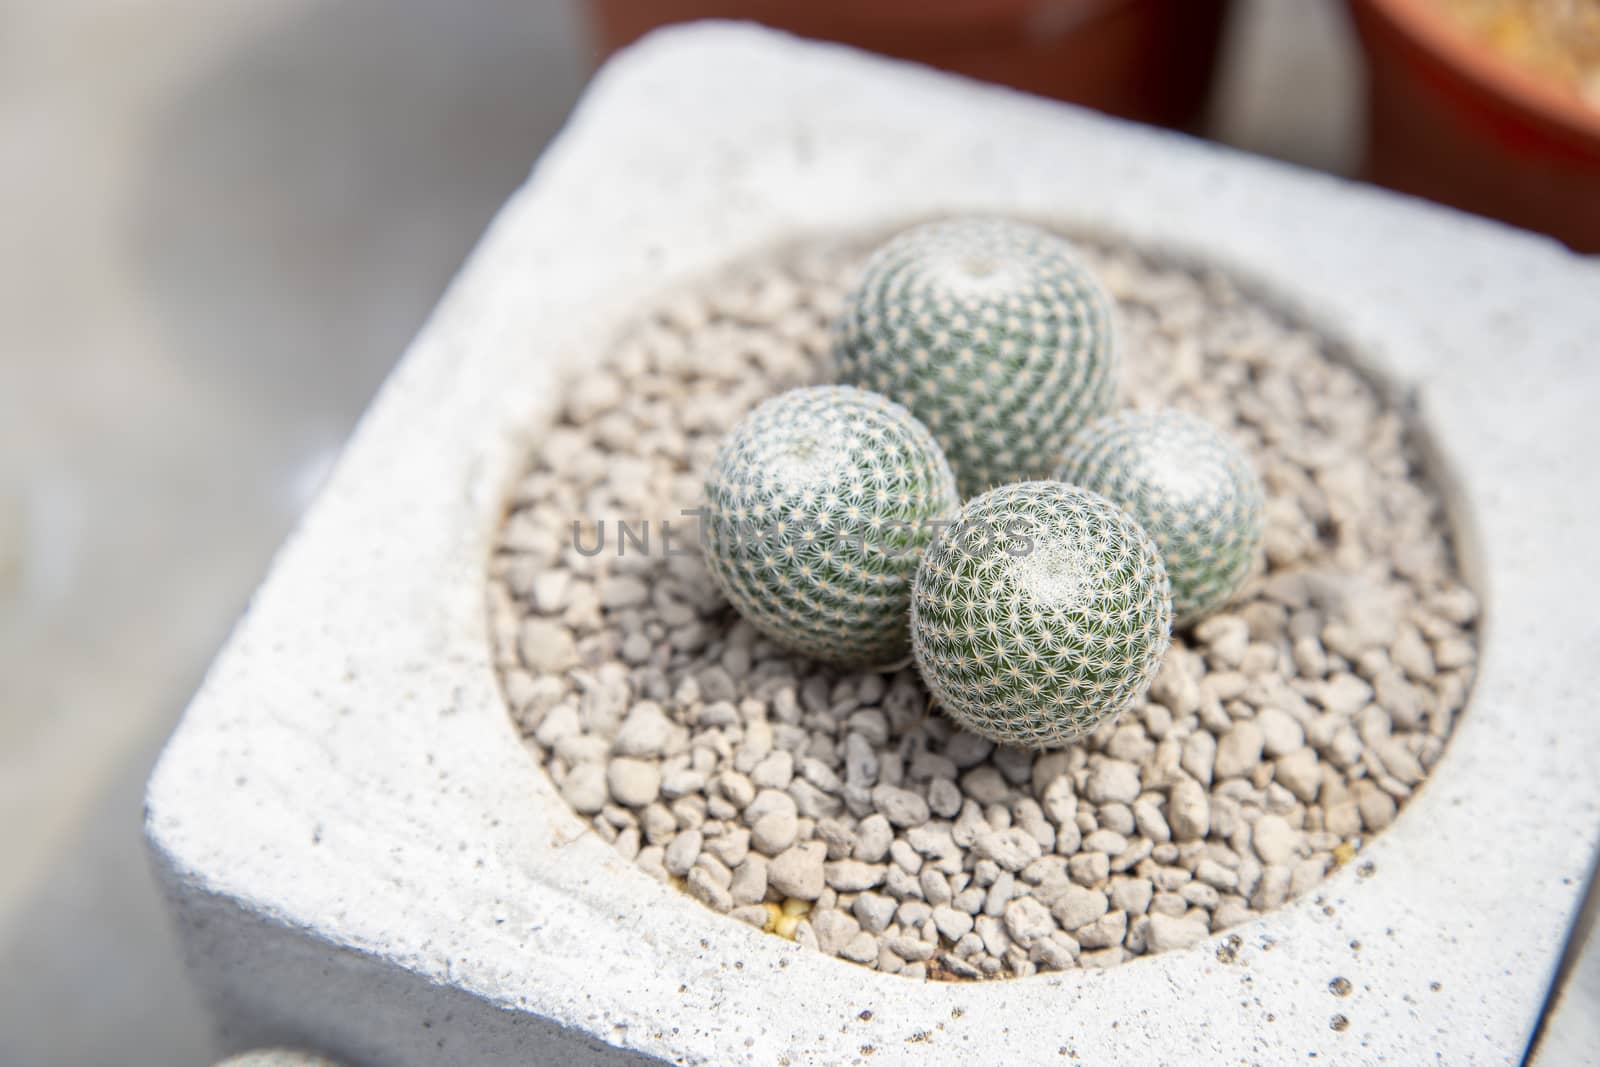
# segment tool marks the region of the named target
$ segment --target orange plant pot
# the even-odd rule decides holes
[[[708,18],[744,19],[814,38],[836,41],[1146,122],[1177,127],[1192,127],[1205,111],[1229,0],[886,0],[870,4],[851,0],[589,0],[590,22],[603,56],[629,43],[650,30],[669,23]]]
[[[1561,87],[1546,83],[1475,39],[1433,0],[1348,0],[1367,55],[1369,119],[1366,170],[1372,181],[1555,236],[1578,251],[1600,252],[1600,113]]]

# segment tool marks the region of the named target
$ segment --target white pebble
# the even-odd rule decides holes
[[[883,783],[872,790],[872,801],[878,812],[884,815],[892,825],[903,828],[919,826],[927,821],[930,813],[926,801],[916,793]]]
[[[1098,890],[1070,884],[1063,889],[1050,910],[1051,914],[1067,931],[1074,931],[1105,914],[1109,906],[1106,895]]]
[[[874,892],[863,892],[856,899],[853,905],[853,912],[863,929],[874,934],[882,934],[894,920],[897,907],[896,902],[890,898]]]
[[[1274,707],[1262,708],[1255,720],[1262,734],[1264,755],[1274,759],[1302,748],[1305,739],[1304,731],[1300,724],[1286,712]]]
[[[874,813],[861,821],[857,828],[857,842],[853,857],[867,863],[878,863],[884,860],[893,839],[893,831],[888,821],[883,815]]]
[[[1173,785],[1169,795],[1168,820],[1176,841],[1191,841],[1203,838],[1209,830],[1210,820],[1209,800],[1203,788],[1191,779],[1181,779]]]
[[[1142,878],[1132,877],[1119,877],[1112,880],[1109,896],[1110,905],[1131,915],[1142,915],[1147,911],[1153,895],[1153,888],[1150,882]]]
[[[795,842],[799,829],[798,814],[792,810],[779,810],[760,817],[751,825],[751,844],[757,850],[769,856],[774,856],[789,849]]]
[[[1215,764],[1215,776],[1221,779],[1244,775],[1251,771],[1260,761],[1264,745],[1262,729],[1253,721],[1245,720],[1236,723],[1226,732],[1218,743]]]
[[[561,792],[570,805],[581,814],[593,814],[600,811],[608,799],[605,767],[597,761],[578,765],[570,770],[562,785]]]
[[[742,863],[748,854],[751,836],[748,830],[740,828],[724,832],[704,843],[703,850],[731,869]]]
[[[1073,938],[1085,949],[1099,949],[1117,945],[1123,940],[1127,930],[1127,913],[1120,911],[1111,911],[1088,924],[1080,927],[1073,931]]]
[[[935,778],[929,783],[928,794],[928,806],[933,814],[946,818],[954,818],[961,809],[963,797],[960,789],[955,782],[947,778]]]
[[[528,669],[537,673],[553,674],[563,672],[576,664],[577,660],[575,641],[570,630],[559,623],[544,619],[528,618],[523,621],[518,633],[518,650],[523,663]]]
[[[1037,900],[1031,897],[1021,897],[1013,900],[1006,906],[1003,919],[1007,932],[1012,939],[1026,949],[1047,936],[1057,928],[1049,910]]]
[[[970,914],[949,906],[934,907],[931,918],[934,924],[944,938],[953,942],[958,940],[972,929],[974,920]]]
[[[840,892],[857,892],[873,888],[882,884],[886,875],[886,867],[881,864],[869,864],[853,860],[841,860],[825,864],[825,876],[828,886]]]
[[[1313,696],[1327,710],[1341,716],[1352,716],[1372,700],[1374,694],[1370,686],[1355,675],[1340,673],[1314,690]]]
[[[1181,767],[1199,783],[1208,786],[1212,783],[1214,776],[1214,767],[1217,749],[1216,739],[1211,733],[1201,730],[1190,735],[1184,742],[1181,759]]]
[[[1287,821],[1276,815],[1263,815],[1257,820],[1252,829],[1251,840],[1253,849],[1265,865],[1282,865],[1290,863],[1296,852],[1299,841],[1299,833],[1291,827]]]
[[[1290,867],[1279,865],[1267,865],[1263,870],[1261,879],[1251,900],[1252,906],[1259,911],[1270,910],[1282,905],[1288,898],[1292,875]]]
[[[769,862],[767,873],[769,886],[786,896],[806,900],[816,900],[826,887],[824,869],[825,847],[819,843],[810,842],[794,846],[780,853]]]
[[[922,871],[917,881],[923,899],[933,906],[947,905],[953,898],[948,880],[942,873],[932,868],[927,868]]]
[[[1146,939],[1147,949],[1152,952],[1161,952],[1188,948],[1209,936],[1209,929],[1203,921],[1186,917],[1173,917],[1157,913],[1150,916]]]
[[[1299,748],[1277,760],[1274,769],[1274,779],[1281,784],[1301,802],[1309,804],[1315,800],[1321,784],[1321,766],[1310,748]]]
[[[830,955],[837,954],[861,932],[860,924],[853,916],[832,908],[814,909],[807,916],[817,937],[819,950]]]
[[[1103,759],[1091,770],[1086,789],[1087,798],[1094,804],[1114,803],[1131,803],[1141,791],[1138,769],[1134,764],[1118,759]]]
[[[750,781],[759,788],[782,789],[786,788],[792,780],[794,771],[794,762],[791,754],[784,750],[777,750],[770,753],[749,772]]]
[[[679,834],[668,844],[664,856],[664,865],[668,872],[679,877],[686,876],[699,856],[703,841],[702,834],[696,830],[688,830]]]
[[[1110,857],[1104,853],[1096,852],[1083,852],[1071,857],[1068,863],[1069,874],[1072,880],[1080,885],[1093,886],[1105,881],[1110,872]]]
[[[1242,618],[1232,615],[1218,614],[1205,619],[1194,628],[1195,638],[1207,646],[1208,658],[1223,668],[1237,668],[1243,660],[1249,641],[1249,626]]]
[[[899,957],[906,960],[916,962],[925,961],[932,958],[937,948],[935,944],[904,935],[889,938],[887,942],[888,947]]]
[[[1425,773],[1418,758],[1409,750],[1401,739],[1390,736],[1377,747],[1377,754],[1385,770],[1396,779],[1406,785],[1413,786],[1419,783],[1423,778]]]
[[[640,701],[630,710],[621,725],[612,746],[613,753],[620,756],[643,757],[654,757],[662,755],[671,735],[671,723],[658,703],[651,701]]]
[[[1374,832],[1387,828],[1392,822],[1396,813],[1396,804],[1393,798],[1369,780],[1362,779],[1355,784],[1354,793],[1362,822],[1368,831]]]
[[[608,580],[601,587],[599,594],[601,606],[609,610],[615,610],[638,606],[647,602],[649,598],[649,589],[643,581],[630,575],[622,575]]]
[[[729,889],[732,899],[739,904],[753,904],[761,902],[765,897],[767,890],[768,863],[762,856],[750,855],[734,870]]]
[[[728,890],[723,887],[704,868],[696,867],[689,872],[687,879],[687,889],[691,896],[717,911],[726,912],[733,907],[733,899]]]
[[[974,842],[973,849],[981,857],[992,861],[1005,870],[1015,872],[1041,856],[1040,844],[1024,830],[1013,828],[1002,832],[991,831],[979,834]]]
[[[850,939],[850,943],[838,951],[839,958],[844,958],[852,963],[871,963],[878,958],[878,939],[865,930]]]
[[[611,797],[619,804],[629,807],[642,807],[654,801],[660,795],[661,777],[660,766],[654,762],[627,758],[612,759],[607,769],[606,778]]]
[[[1290,897],[1297,897],[1306,892],[1322,880],[1326,873],[1330,858],[1327,854],[1318,854],[1301,861],[1294,866],[1291,876],[1289,891]]]
[[[1011,796],[1011,789],[998,769],[989,765],[983,765],[969,771],[961,777],[961,787],[965,795],[984,805],[1004,803]]]

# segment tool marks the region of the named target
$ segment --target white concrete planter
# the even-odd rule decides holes
[[[201,983],[232,1044],[303,1043],[360,1063],[1043,1063],[1075,1052],[1079,1063],[1514,1062],[1523,1054],[1595,845],[1600,783],[1590,764],[1600,739],[1588,681],[1600,620],[1593,608],[1600,380],[1600,271],[1545,241],[1391,196],[905,66],[744,28],[704,27],[660,34],[605,69],[527,187],[509,204],[368,416],[327,490],[282,554],[168,747],[149,787],[148,834]],[[1480,679],[1435,778],[1365,852],[1370,878],[1347,866],[1315,893],[1239,930],[1237,953],[1217,952],[1222,939],[1112,969],[979,984],[920,983],[870,972],[743,927],[650,880],[582,827],[520,744],[497,689],[486,630],[483,572],[504,496],[561,373],[598,353],[617,324],[661,288],[805,231],[875,228],[945,209],[1034,215],[1230,268],[1345,342],[1418,399],[1419,415],[1445,460],[1469,574],[1488,607]],[[1329,994],[1335,976],[1354,985],[1346,999]]]

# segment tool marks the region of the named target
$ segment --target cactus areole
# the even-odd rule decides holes
[[[922,678],[947,713],[963,726],[998,743],[1032,747],[1058,746],[1072,741],[1119,714],[1145,691],[1170,641],[1170,607],[1167,577],[1155,544],[1131,518],[1099,494],[1058,482],[1037,481],[1000,486],[969,501],[938,543],[926,553],[916,578],[912,600],[912,647]]]
[[[921,553],[960,506],[952,473],[931,433],[902,406],[878,394],[844,385],[795,389],[759,405],[740,422],[721,444],[706,480],[706,509],[700,525],[708,567],[723,592],[744,617],[776,642],[814,658],[846,665],[884,665],[907,655],[909,591]]]
[[[1202,419],[1180,411],[1169,409],[1151,412],[1125,412],[1099,419],[1069,445],[1056,478],[1098,492],[1128,512],[1152,536],[1161,552],[1171,585],[1175,626],[1184,627],[1223,605],[1244,582],[1259,554],[1263,536],[1264,491],[1259,477],[1242,451]]]
[[[1007,220],[967,219],[924,224],[898,235],[873,254],[849,298],[836,332],[835,351],[842,381],[878,391],[909,407],[932,431],[953,467],[964,497],[1005,482],[1047,477],[1072,434],[1111,407],[1117,362],[1110,299],[1067,241],[1037,227]]]

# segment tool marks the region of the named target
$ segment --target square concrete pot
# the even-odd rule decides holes
[[[273,1042],[309,1044],[361,1064],[850,1063],[988,1064],[1293,1062],[1514,1063],[1536,1021],[1596,844],[1600,731],[1590,680],[1600,624],[1594,605],[1600,271],[1549,242],[1451,212],[946,76],[748,28],[701,25],[653,36],[606,67],[526,187],[507,206],[366,418],[326,490],[282,553],[170,743],[148,788],[148,837],[196,974],[231,1046]],[[870,972],[746,928],[649,879],[583,827],[521,744],[497,689],[486,622],[484,569],[506,494],[564,375],[602,352],[614,327],[662,287],[804,232],[873,229],[951,209],[1042,217],[1229,269],[1345,342],[1414,401],[1445,471],[1468,573],[1487,606],[1481,677],[1435,776],[1385,834],[1317,891],[1237,931],[1236,951],[1218,939],[1112,969],[976,984],[923,983]],[[1329,994],[1335,976],[1353,984],[1348,998]]]

